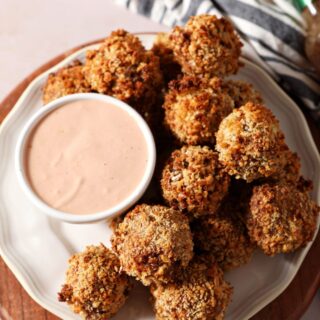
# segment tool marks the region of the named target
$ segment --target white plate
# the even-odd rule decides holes
[[[30,84],[0,128],[0,253],[29,295],[42,306],[63,319],[80,319],[73,314],[66,305],[57,301],[57,294],[63,281],[68,258],[74,252],[83,250],[86,245],[102,242],[109,246],[110,230],[105,223],[86,225],[73,225],[51,220],[42,214],[27,200],[18,184],[13,160],[16,141],[22,127],[34,112],[41,107],[42,86],[48,74],[69,63],[76,58],[83,60],[86,49],[82,49],[37,78]],[[311,245],[310,243],[307,247],[293,254],[277,256],[273,258],[269,258],[257,252],[249,264],[226,274],[226,278],[234,287],[233,300],[227,311],[226,319],[248,319],[274,299],[288,286],[298,270]],[[261,92],[267,105],[279,119],[288,145],[301,156],[303,174],[314,181],[313,197],[319,204],[320,200],[319,182],[320,178],[320,162],[318,153],[305,120],[300,110],[267,74],[251,62],[244,60],[246,64],[236,77],[251,82]],[[141,286],[136,286],[128,301],[115,318],[119,320],[138,319],[150,320],[154,318],[148,298],[147,290]],[[154,35],[141,35],[140,37],[146,47],[150,47],[154,39]]]

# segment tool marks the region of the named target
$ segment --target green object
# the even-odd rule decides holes
[[[304,8],[309,6],[313,1],[314,0],[293,0],[293,2],[296,8],[301,12],[305,9]]]

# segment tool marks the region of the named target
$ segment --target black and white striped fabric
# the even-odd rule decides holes
[[[119,4],[126,7],[136,13],[142,14],[157,22],[170,26],[185,24],[190,16],[202,14],[214,14],[218,16],[224,15],[229,17],[238,31],[245,45],[243,52],[268,72],[299,105],[307,107],[314,118],[320,122],[320,79],[312,70],[311,66],[307,60],[304,53],[305,23],[300,15],[289,1],[281,0],[268,1],[264,0],[114,0]]]

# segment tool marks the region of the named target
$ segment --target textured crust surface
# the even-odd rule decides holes
[[[232,288],[227,282],[223,280],[223,274],[219,267],[215,264],[208,267],[204,264],[198,261],[193,261],[188,268],[181,273],[179,279],[174,283],[150,288],[154,299],[154,307],[157,320],[210,320],[214,319],[219,320],[223,319],[225,311],[230,301],[232,293]]]
[[[150,111],[149,108],[155,103],[158,92],[162,85],[162,75],[160,70],[159,59],[150,51],[146,51],[137,37],[123,30],[118,30],[113,32],[105,40],[98,50],[87,51],[84,73],[87,80],[93,89],[100,93],[108,94],[128,103],[144,115]]]
[[[255,89],[254,89],[253,85],[244,81],[236,80],[228,80],[223,83],[223,88],[226,93],[234,100],[234,108],[238,108],[244,105],[249,102],[251,102],[255,104],[262,104],[263,100],[261,94]]]
[[[186,267],[193,256],[193,243],[190,229],[187,218],[181,213],[170,208],[158,205],[151,206],[142,204],[137,206],[130,212],[126,216],[123,222],[119,224],[112,239],[112,245],[114,249],[118,254],[122,265],[127,274],[137,278],[145,285],[150,285],[151,283],[170,282],[179,271]]]
[[[218,161],[217,153],[212,150],[208,147],[192,146],[185,147],[173,152],[167,164],[163,170],[161,183],[164,199],[174,208],[179,209],[187,213],[192,217],[198,217],[202,215],[215,214],[221,202],[228,190],[230,179],[228,175],[223,171]]]
[[[301,164],[300,159],[297,153],[293,152],[288,148],[287,148],[282,152],[280,153],[279,158],[281,164],[281,168],[279,171],[272,175],[268,178],[266,180],[270,182],[286,182],[296,184],[299,182],[300,176],[300,172]]]
[[[219,214],[213,217],[204,217],[194,222],[192,230],[193,231],[195,248],[201,252],[199,253],[210,261],[216,261],[223,270],[231,270],[249,262],[254,250],[254,246],[247,234],[246,228],[240,219],[235,216],[235,212],[226,212],[224,205],[223,208],[219,210]],[[237,204],[232,204],[235,209]]]
[[[163,74],[166,83],[174,79],[176,79],[179,74],[181,74],[181,68],[175,58],[172,50],[170,41],[168,33],[158,33],[156,37],[155,41],[151,50],[152,50],[155,55],[159,57],[160,61],[160,68]]]
[[[191,17],[184,27],[177,26],[171,31],[170,36],[171,46],[173,50],[175,57],[181,65],[184,72],[188,74],[194,74],[204,76],[209,78],[213,76],[224,76],[236,73],[240,65],[239,60],[242,44],[232,25],[227,19],[223,18],[219,19],[215,16],[211,15],[198,15],[200,16]]]
[[[83,71],[83,67],[79,61],[75,61],[72,65],[62,68],[55,73],[51,73],[48,77],[43,89],[43,102],[46,104],[50,102],[66,95],[78,93],[84,93],[92,91],[90,86],[84,77],[82,71]]]
[[[269,109],[261,105],[256,105],[248,102],[246,105],[236,109],[223,120],[216,135],[216,149],[219,154],[219,159],[224,166],[229,174],[250,182],[256,179],[270,176],[282,169],[283,163],[280,157],[282,152],[287,149],[284,140],[284,135],[280,129],[278,121]]]
[[[101,320],[108,319],[117,313],[124,303],[128,295],[130,288],[128,277],[121,270],[119,259],[108,249],[102,245],[98,246],[88,246],[84,252],[73,255],[69,260],[69,267],[66,274],[66,283],[59,294],[59,300],[67,302],[75,313],[79,313],[84,319],[97,320]]]
[[[214,144],[215,140],[215,134],[222,119],[228,115],[232,110],[234,105],[232,100],[222,89],[222,80],[218,78],[207,80],[192,76],[184,76],[182,79],[169,82],[169,90],[165,97],[165,102],[163,107],[165,110],[165,123],[180,142],[191,145],[208,144]]]
[[[274,185],[264,184],[253,189],[253,194],[250,203],[250,210],[247,220],[247,225],[251,239],[268,255],[274,255],[280,253],[286,253],[294,251],[306,245],[312,238],[316,229],[319,208],[311,199],[308,193],[299,191],[294,185],[286,184],[278,184]]]

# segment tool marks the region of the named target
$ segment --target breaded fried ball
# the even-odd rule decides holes
[[[96,246],[88,246],[83,252],[73,255],[69,260],[69,267],[66,273],[66,282],[63,286],[61,291],[58,295],[60,301],[67,302],[73,311],[81,315],[83,319],[100,320],[108,319],[116,314],[126,300],[131,287],[128,277],[122,271],[119,260],[113,252],[102,245]]]
[[[204,217],[194,221],[192,230],[194,237],[194,243],[195,247],[200,253],[208,258],[212,261],[216,261],[223,270],[228,270],[236,268],[250,261],[254,248],[253,242],[251,242],[244,224],[239,218],[235,216],[234,212],[227,212],[221,208],[216,216]],[[233,204],[234,209],[236,209],[237,205]]]
[[[171,207],[184,211],[188,216],[197,218],[203,215],[215,214],[221,202],[228,190],[230,179],[228,175],[222,169],[219,163],[217,153],[206,146],[202,147],[198,146],[185,146],[180,149],[173,152],[168,162],[163,171],[162,175],[161,184],[164,198]]]
[[[215,144],[215,134],[222,119],[228,115],[232,110],[234,105],[232,99],[221,90],[222,82],[219,78],[214,78],[209,80],[191,76],[184,76],[182,79],[169,82],[169,90],[165,97],[165,102],[163,106],[165,113],[165,124],[180,142],[191,145],[208,144]]]
[[[43,102],[46,104],[61,97],[71,94],[80,93],[86,93],[92,91],[90,86],[84,77],[82,72],[83,68],[82,64],[78,61],[75,61],[72,65],[59,69],[57,72],[49,74],[48,78],[44,86],[43,91]]]
[[[172,80],[177,78],[178,75],[181,74],[181,68],[174,56],[172,51],[169,37],[169,33],[158,33],[156,37],[155,41],[151,50],[152,50],[155,55],[159,57],[160,61],[160,68],[163,74],[165,82],[167,83]]]
[[[268,177],[279,171],[282,165],[280,158],[280,153],[287,148],[284,141],[284,135],[280,129],[278,121],[269,109],[261,105],[251,103],[247,103],[246,105],[236,109],[223,120],[216,135],[216,149],[219,154],[219,160],[225,167],[226,171],[237,179],[241,178],[249,182],[259,178]]]
[[[193,243],[190,229],[187,218],[181,213],[173,209],[158,205],[147,205],[143,204],[137,206],[127,214],[123,221],[115,231],[112,241],[113,248],[119,256],[123,268],[127,274],[134,277],[147,286],[153,283],[166,283],[172,281],[175,275],[188,265],[193,256]]]
[[[261,94],[255,89],[254,89],[253,85],[247,82],[238,80],[228,80],[223,83],[223,88],[228,95],[233,99],[235,108],[238,108],[244,105],[249,102],[251,102],[255,104],[262,104],[263,100]]]
[[[300,191],[293,184],[273,184],[275,185],[266,184],[253,188],[253,194],[250,203],[250,209],[247,219],[247,225],[251,239],[263,250],[265,254],[272,256],[279,253],[288,253],[296,250],[304,246],[312,239],[316,229],[319,211],[319,207],[312,201],[308,193]]]
[[[177,26],[171,31],[170,36],[171,46],[175,57],[182,67],[183,72],[189,74],[199,75],[210,78],[214,76],[226,76],[236,73],[241,65],[239,58],[241,51],[242,44],[232,25],[227,19],[223,18],[218,19],[215,15],[199,15],[190,18],[184,27]]]
[[[229,283],[223,279],[223,274],[217,264],[214,264],[209,267],[205,264],[199,261],[194,261],[179,275],[179,279],[176,282],[165,285],[156,286],[151,288],[151,292],[153,296],[154,304],[154,308],[157,320],[223,320],[225,311],[230,301],[233,290]]]
[[[118,30],[113,32],[105,40],[98,50],[88,50],[86,56],[86,62],[84,68],[84,73],[87,80],[93,89],[100,93],[108,94],[128,103],[143,115],[149,112],[149,108],[155,103],[158,92],[162,84],[162,75],[160,70],[159,59],[150,51],[146,51],[137,37],[123,30]]]

